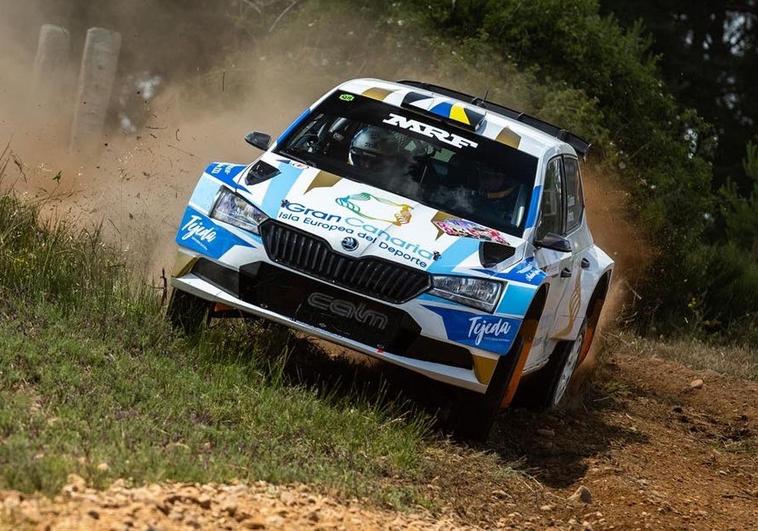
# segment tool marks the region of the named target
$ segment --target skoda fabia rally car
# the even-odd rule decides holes
[[[167,316],[187,331],[193,331],[211,316],[240,312],[270,320],[406,368],[461,389],[452,425],[470,436],[486,436],[495,412],[511,403],[518,388],[533,404],[550,408],[561,404],[573,373],[588,352],[610,281],[613,261],[594,244],[586,220],[578,159],[590,146],[566,131],[505,107],[444,88],[412,81],[396,83],[364,79],[346,82],[321,98],[275,140],[263,133],[250,133],[245,140],[266,152],[252,164],[213,163],[201,175],[175,237],[179,247]]]

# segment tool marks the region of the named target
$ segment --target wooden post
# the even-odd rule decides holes
[[[114,85],[122,39],[120,34],[103,28],[91,28],[87,33],[80,71],[71,136],[70,149],[74,151],[90,150],[100,143]]]

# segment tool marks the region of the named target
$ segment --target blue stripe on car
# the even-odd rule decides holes
[[[471,238],[458,238],[447,250],[442,253],[440,258],[432,263],[428,269],[431,274],[449,274],[467,258],[473,254],[478,252],[479,241]]]
[[[200,179],[190,199],[190,203],[203,211],[207,214],[211,211],[217,193],[221,186],[216,179],[204,174]]]
[[[452,108],[452,104],[448,102],[442,102],[434,106],[431,110],[431,112],[436,114],[445,118],[450,118]]]
[[[534,188],[532,196],[532,200],[527,217],[526,226],[527,229],[534,227],[536,223],[537,219],[537,214],[540,202],[542,186],[540,185]]]
[[[238,184],[234,181],[247,166],[233,163],[216,162],[209,165],[205,171],[205,173],[223,182],[234,190],[238,189]]]
[[[277,145],[281,144],[311,113],[311,109],[309,107],[280,135],[276,141]]]
[[[535,288],[517,285],[513,284],[509,284],[506,289],[505,293],[495,313],[522,316],[526,314],[536,292]]]
[[[265,214],[272,218],[276,218],[283,201],[297,180],[304,170],[297,168],[283,162],[279,167],[281,174],[272,179],[263,200],[262,209]]]
[[[444,298],[428,293],[423,293],[414,300],[429,302],[433,302],[439,304],[445,304],[455,306],[460,306],[459,303],[454,302]]]
[[[484,269],[473,269],[476,271],[490,276],[490,277],[528,284],[537,287],[541,285],[547,274],[536,266],[535,260],[531,257],[513,266],[508,272],[500,272]]]

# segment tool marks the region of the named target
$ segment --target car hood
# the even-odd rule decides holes
[[[479,257],[480,242],[492,242],[514,248],[514,253],[507,261],[511,266],[523,257],[524,240],[508,234],[488,228],[390,192],[336,175],[269,153],[262,159],[280,172],[272,178],[257,184],[247,185],[244,180],[244,171],[239,184],[243,192],[272,219],[323,238],[336,250],[352,257],[375,256],[436,273],[472,271],[483,267]]]

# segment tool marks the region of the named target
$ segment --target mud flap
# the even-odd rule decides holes
[[[517,373],[518,361],[518,356],[512,354],[522,352],[523,343],[520,333],[514,342],[510,352],[499,359],[485,394],[459,389],[457,391],[448,425],[459,438],[481,441],[486,440],[495,417],[498,412],[505,393],[513,376]]]
[[[526,361],[531,350],[535,335],[539,324],[535,318],[524,321],[519,334],[521,341],[515,345],[520,347],[518,352],[512,352],[509,356],[512,360],[513,367],[509,376],[508,383],[500,403],[500,409],[505,409],[511,404],[518,388]]]

